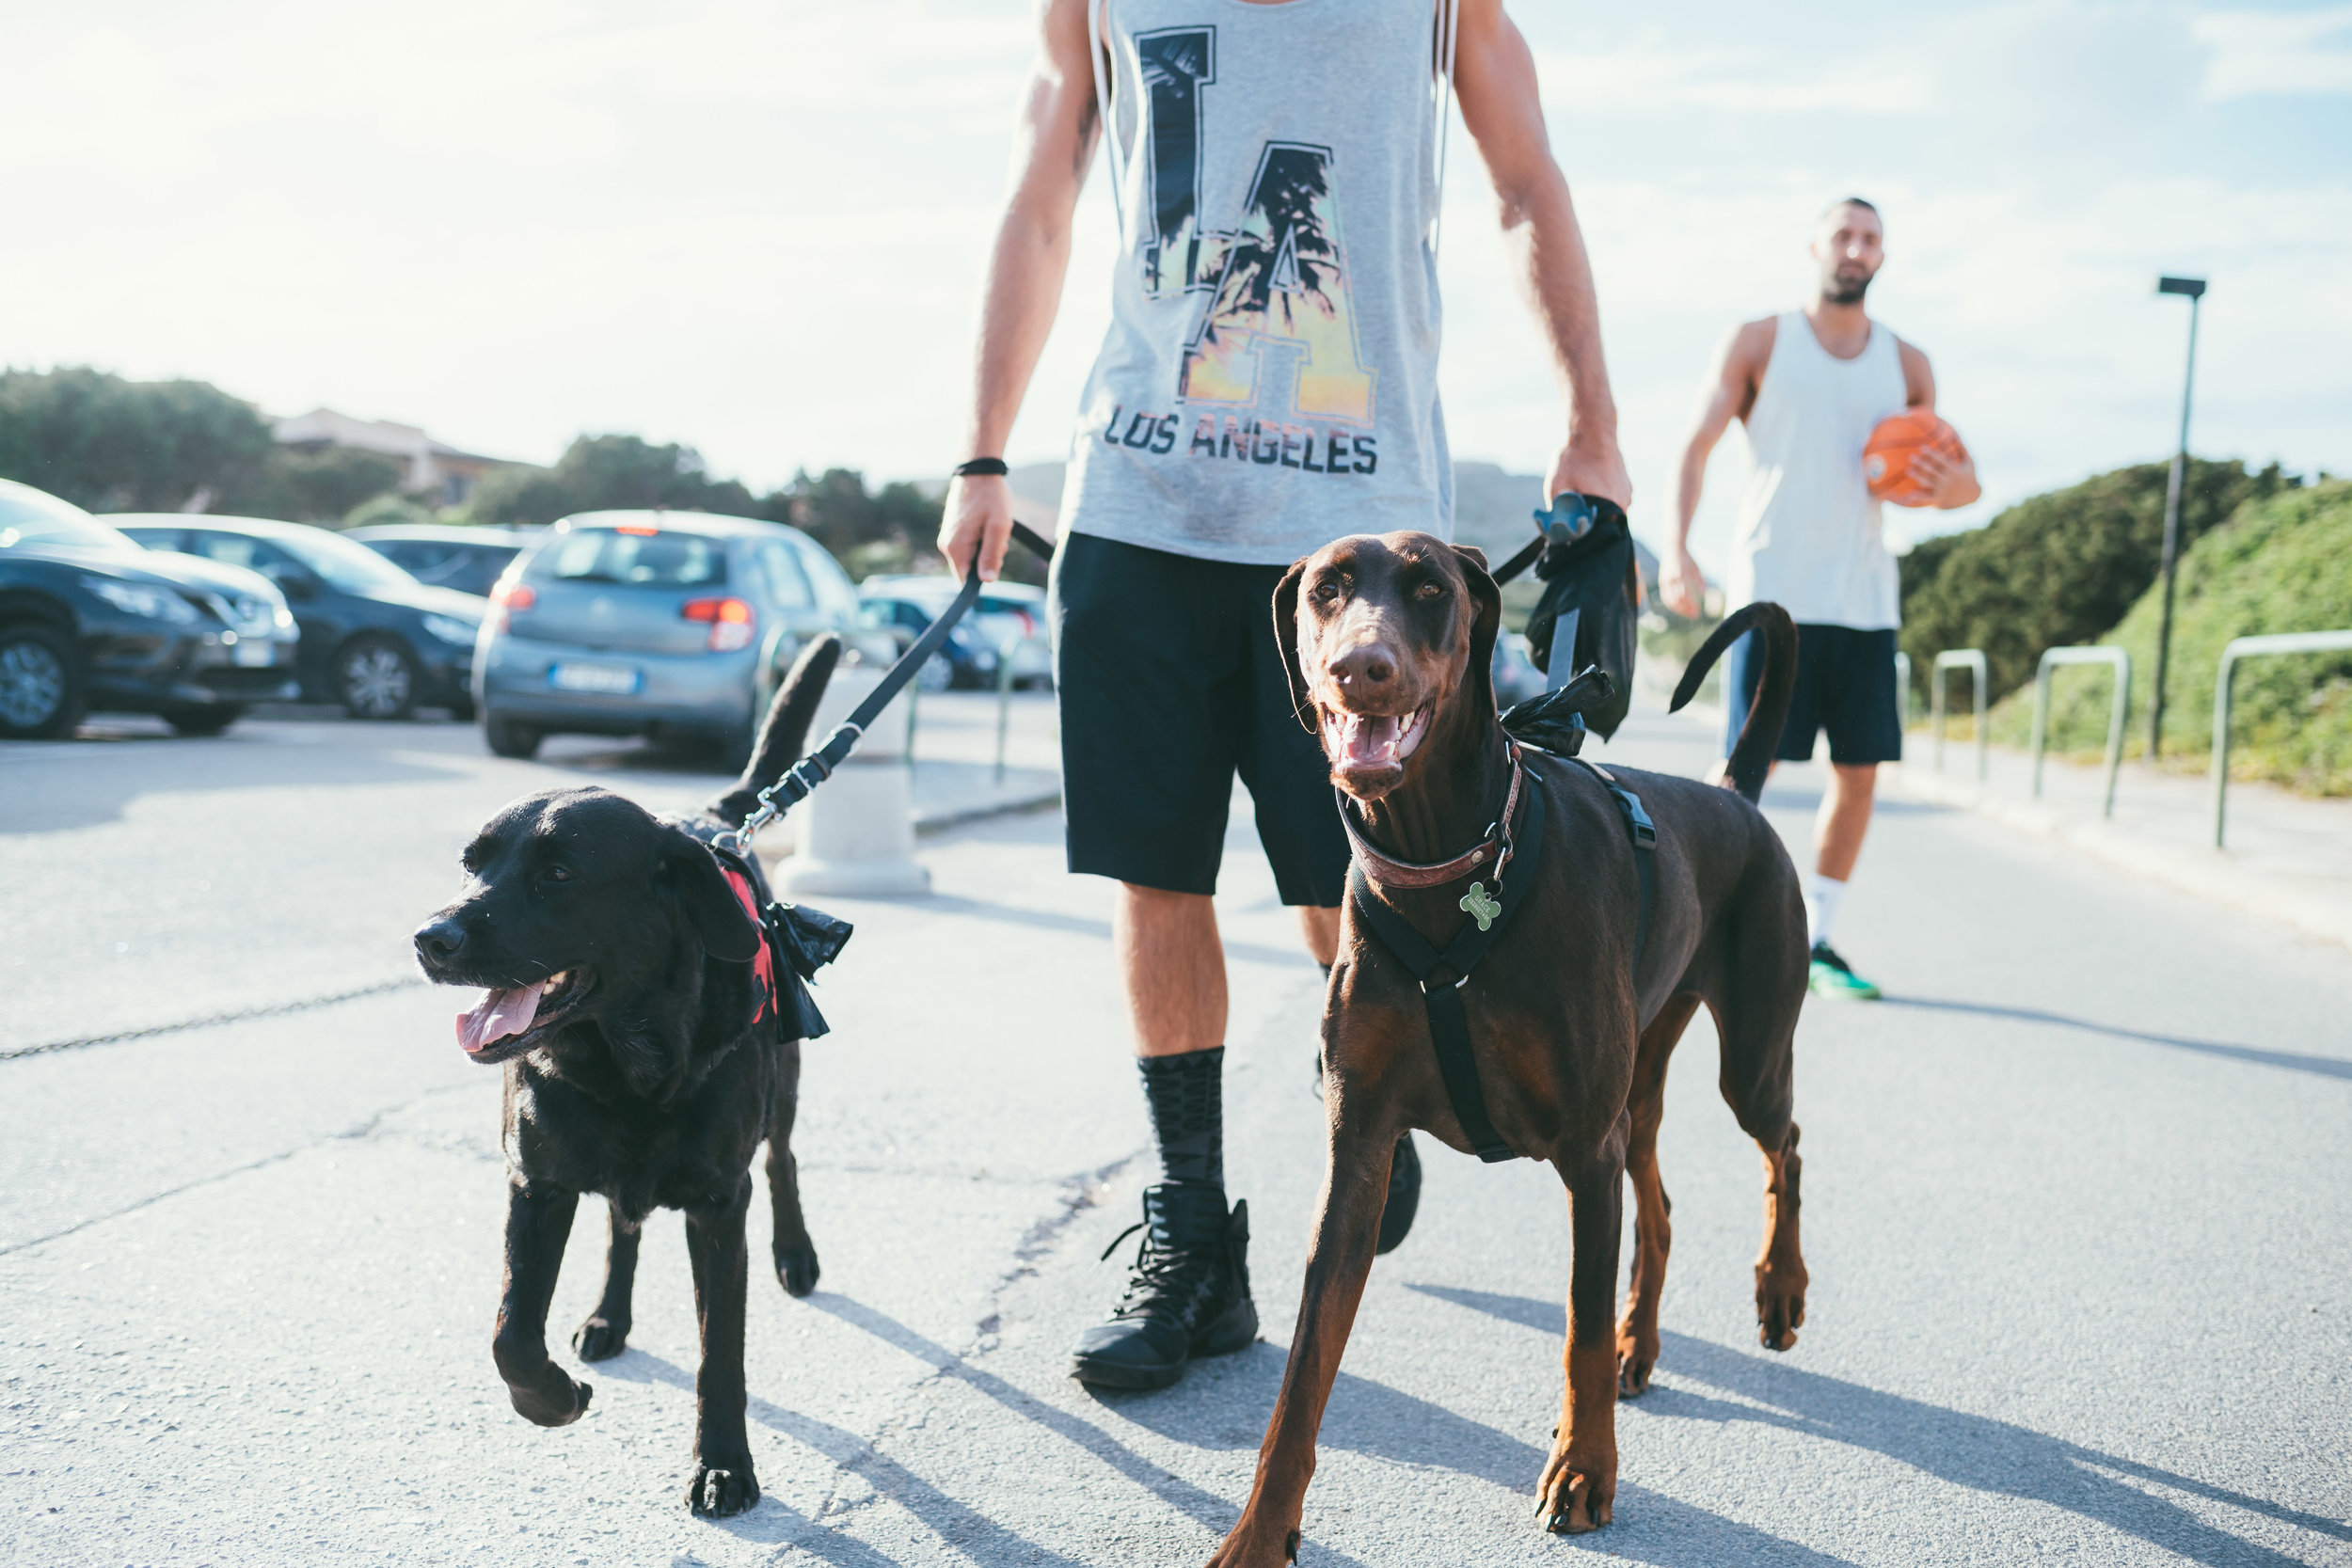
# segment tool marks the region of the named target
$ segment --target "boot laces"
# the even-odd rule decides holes
[[[1137,1222],[1115,1237],[1097,1260],[1105,1260],[1128,1238],[1143,1231],[1126,1288],[1112,1316],[1124,1317],[1147,1311],[1160,1303],[1182,1304],[1199,1288],[1201,1275],[1215,1270],[1218,1260],[1214,1248],[1180,1248],[1156,1246],[1145,1222]]]

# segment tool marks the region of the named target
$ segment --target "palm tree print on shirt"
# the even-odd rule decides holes
[[[1238,230],[1203,235],[1198,277],[1216,280],[1180,371],[1179,397],[1187,402],[1255,407],[1265,413],[1337,420],[1366,426],[1372,424],[1375,373],[1360,366],[1336,202],[1328,182],[1333,154],[1327,147],[1271,140],[1264,145]],[[1276,372],[1295,362],[1295,377],[1288,407],[1265,405],[1281,400],[1282,388],[1267,385],[1267,342],[1296,345],[1299,355],[1277,356]]]

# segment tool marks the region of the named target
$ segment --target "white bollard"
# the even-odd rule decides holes
[[[923,895],[930,891],[930,872],[912,856],[914,845],[911,773],[906,754],[908,697],[902,692],[877,718],[847,762],[789,814],[795,835],[795,854],[770,869],[787,896],[826,894],[863,896]],[[809,737],[818,745],[879,683],[884,666],[863,662],[839,667],[829,684]]]

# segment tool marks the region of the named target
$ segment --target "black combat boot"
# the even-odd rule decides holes
[[[1222,1189],[1201,1185],[1171,1183],[1149,1187],[1142,1196],[1144,1220],[1112,1242],[1113,1248],[1139,1228],[1144,1233],[1127,1288],[1108,1321],[1084,1331],[1073,1353],[1072,1375],[1089,1385],[1126,1389],[1159,1389],[1177,1383],[1193,1356],[1235,1352],[1256,1339],[1258,1321],[1247,1272],[1248,1213],[1246,1202],[1235,1202],[1229,1212]]]

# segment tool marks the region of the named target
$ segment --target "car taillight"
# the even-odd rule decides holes
[[[707,646],[712,651],[735,651],[749,646],[755,629],[754,610],[746,601],[733,597],[691,599],[682,604],[680,614],[683,619],[710,626]]]
[[[490,610],[487,618],[493,630],[501,632],[509,628],[512,614],[530,610],[535,603],[535,590],[518,581],[503,580],[494,586],[490,598]]]

